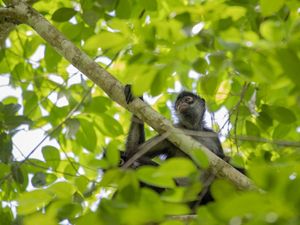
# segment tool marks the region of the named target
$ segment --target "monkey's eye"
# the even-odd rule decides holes
[[[184,102],[189,103],[193,103],[193,99],[194,101],[193,97],[189,96],[187,96],[184,98]]]

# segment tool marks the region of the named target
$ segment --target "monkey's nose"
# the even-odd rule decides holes
[[[185,103],[181,103],[178,107],[178,111],[181,113],[186,111],[189,107],[189,104]]]

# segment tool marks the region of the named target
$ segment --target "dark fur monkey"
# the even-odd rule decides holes
[[[177,97],[175,104],[175,111],[179,121],[174,126],[180,128],[194,131],[203,131],[197,135],[197,132],[195,132],[195,135],[192,134],[191,136],[217,155],[218,156],[223,159],[225,156],[221,144],[217,135],[214,131],[210,129],[205,126],[204,118],[205,110],[206,112],[205,100],[197,95],[191,92],[183,91]]]
[[[183,91],[177,96],[174,107],[176,115],[178,119],[178,123],[174,124],[174,126],[191,132],[187,133],[221,158],[224,159],[225,157],[221,144],[216,133],[210,129],[205,126],[204,118],[204,114],[206,109],[205,104],[205,100],[200,97],[192,92]],[[145,142],[144,127],[144,123],[139,119],[133,115],[126,143],[125,158],[129,159],[132,156],[136,153],[138,148],[141,144]],[[145,157],[152,158],[161,154],[167,155],[167,158],[180,154],[182,155],[183,153],[169,141],[165,139],[166,140],[161,141],[154,146],[144,155],[144,160]],[[125,94],[127,103],[130,103],[133,99],[130,88],[130,85],[125,85]],[[155,141],[157,138],[157,136],[147,141],[148,142]]]
[[[225,156],[217,134],[213,131],[205,126],[204,117],[206,109],[205,104],[205,100],[191,92],[183,91],[177,96],[174,107],[178,121],[174,126],[185,130],[186,134],[191,136],[221,158],[225,160]],[[158,165],[152,161],[152,158],[163,154],[168,158],[176,156],[183,156],[187,157],[183,152],[166,139],[155,141],[160,135],[156,136],[145,142],[144,129],[144,123],[133,114],[130,128],[127,139],[124,160],[126,161],[132,157],[140,148],[141,144],[145,144],[157,141],[142,157],[135,161],[135,165],[131,166],[134,168],[143,165]],[[201,204],[205,204],[213,199],[209,191],[209,187],[215,176],[208,171],[201,176],[204,187],[199,196],[200,199],[197,205]],[[125,90],[126,101],[129,104],[133,99],[130,88],[130,85],[126,85]]]

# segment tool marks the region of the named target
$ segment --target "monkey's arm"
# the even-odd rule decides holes
[[[126,145],[125,156],[127,159],[131,157],[138,151],[138,146],[143,143],[145,142],[144,124],[143,121],[142,121],[135,116],[132,116],[131,123],[127,138]]]
[[[144,123],[144,122],[134,115],[133,115],[131,119],[131,122],[126,142],[126,147],[124,155],[125,155],[125,159],[126,161],[135,154],[138,150],[138,146],[145,142]],[[134,98],[131,91],[131,85],[126,85],[124,91],[124,92],[126,99],[127,104],[128,104],[133,101]],[[142,100],[144,98],[140,97],[141,101]]]

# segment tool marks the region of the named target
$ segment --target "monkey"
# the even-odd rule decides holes
[[[197,95],[191,92],[186,91],[182,91],[177,97],[175,101],[174,107],[175,113],[179,121],[173,125],[176,127],[185,130],[190,131],[192,137],[210,150],[218,156],[223,159],[225,158],[225,155],[218,137],[217,133],[210,129],[205,126],[204,118],[204,114],[206,110],[205,100]],[[133,115],[131,121],[131,123],[127,138],[125,152],[125,158],[129,158],[133,156],[136,152],[138,148],[141,144],[145,142],[144,125],[143,121]],[[152,158],[156,156],[161,154],[165,154],[167,158],[180,155],[180,150],[167,140],[164,140],[159,143],[151,148],[144,156]],[[133,99],[131,92],[131,86],[126,84],[124,92],[126,97],[126,102],[129,104]],[[147,141],[148,142],[157,139],[157,136]]]
[[[185,129],[195,131],[202,131],[204,135],[195,136],[191,136],[218,156],[223,159],[226,158],[219,139],[217,135],[213,130],[206,127],[204,120],[204,116],[206,109],[206,104],[204,99],[197,95],[191,92],[186,91],[182,91],[177,97],[175,101],[174,109],[178,119],[180,121],[174,126],[181,129]],[[206,132],[209,135],[205,135]]]
[[[204,121],[204,116],[206,109],[206,104],[205,100],[196,94],[188,91],[182,91],[177,97],[175,101],[174,108],[178,121],[174,126],[185,131],[189,135],[194,139],[199,142],[222,159],[228,161],[228,159],[225,155],[219,139],[217,133],[207,127]],[[144,125],[142,120],[133,115],[126,143],[126,147],[123,160],[127,161],[139,150],[141,146],[153,142],[154,144],[143,156],[136,160],[132,168],[136,168],[143,165],[153,165],[157,166],[158,164],[152,161],[153,158],[160,155],[164,155],[166,159],[178,156],[188,157],[181,150],[166,139],[164,139],[157,141],[161,135],[156,136],[145,142]],[[199,200],[192,203],[192,207],[206,204],[214,200],[210,192],[210,186],[214,179],[214,175],[208,171],[205,171],[201,177],[202,182],[204,187],[199,195]],[[131,93],[131,86],[126,84],[124,91],[127,104],[130,104],[134,97]],[[162,192],[160,188],[158,192]]]

